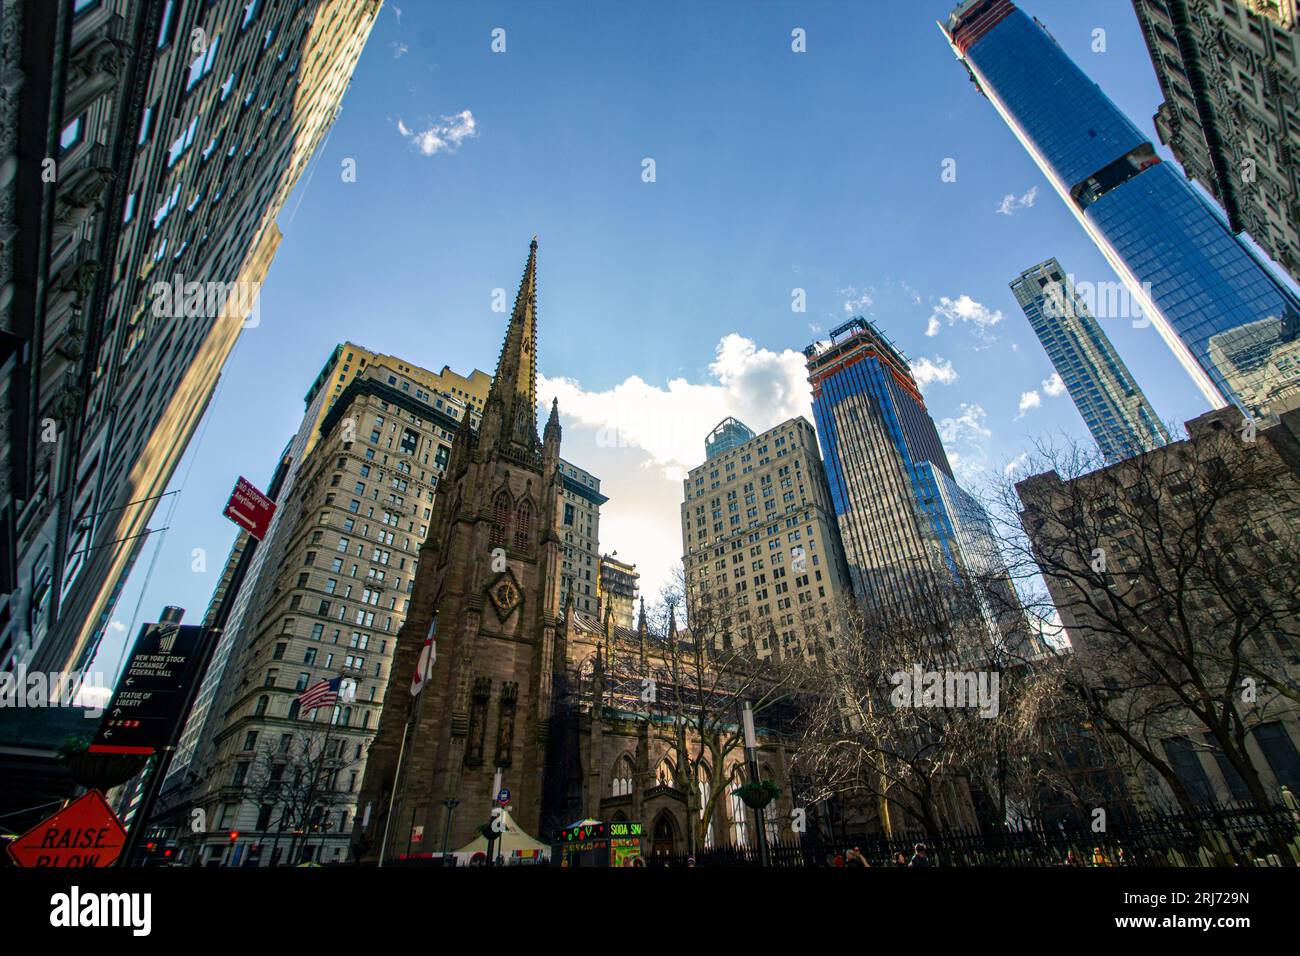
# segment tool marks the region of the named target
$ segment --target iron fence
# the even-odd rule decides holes
[[[1111,823],[1099,832],[1087,825],[1032,825],[1013,830],[983,831],[955,829],[929,836],[916,834],[890,840],[878,833],[829,837],[813,834],[787,838],[768,846],[772,867],[841,866],[847,852],[856,847],[872,867],[900,865],[894,862],[900,853],[905,864],[913,858],[915,843],[925,843],[928,862],[934,866],[1137,866],[1162,867],[1231,866],[1300,866],[1300,815],[1281,805],[1264,810],[1252,806],[1231,805],[1202,808],[1196,812],[1151,814]],[[700,866],[758,866],[757,847],[752,845],[716,847],[689,854],[649,856],[651,866]]]

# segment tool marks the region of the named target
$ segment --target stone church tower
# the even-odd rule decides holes
[[[354,839],[361,860],[377,860],[387,832],[386,860],[408,852],[438,852],[444,845],[445,800],[458,800],[445,845],[451,850],[467,844],[491,817],[494,775],[499,767],[515,821],[534,836],[539,828],[557,626],[562,623],[559,603],[562,544],[555,530],[561,431],[555,404],[540,441],[536,429],[536,240],[534,236],[478,433],[471,432],[467,419],[455,436],[446,475],[437,490],[430,530],[422,547],[408,615],[399,635],[378,732],[370,747],[359,805],[362,812]],[[413,698],[410,685],[436,613],[436,660],[422,692]]]

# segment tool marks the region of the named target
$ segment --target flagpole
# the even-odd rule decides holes
[[[406,751],[406,743],[411,723],[411,715],[408,708],[408,714],[399,751],[399,756],[385,824],[378,863],[379,868],[383,866],[388,845],[390,828],[393,814],[393,809]]]
[[[408,703],[408,711],[391,793],[378,866],[382,866],[389,846],[391,826],[397,808],[404,808],[404,803],[397,802],[397,795],[403,783],[402,773],[408,749],[413,748],[418,735],[420,706],[425,685],[431,681],[433,666],[436,660],[436,634],[437,614],[435,610],[424,643],[430,650],[430,658],[426,668],[423,662],[423,651],[417,661],[416,672],[413,678],[411,699]],[[416,688],[416,678],[418,678],[418,691]]]

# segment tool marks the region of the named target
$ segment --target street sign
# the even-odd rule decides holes
[[[19,867],[109,867],[115,862],[125,842],[126,832],[100,793],[92,790],[19,837],[8,846],[8,853]]]
[[[510,797],[509,789],[502,788],[497,795],[497,800],[498,804],[504,807],[509,803]]]
[[[261,541],[269,528],[276,506],[272,500],[241,476],[236,483],[223,513],[257,540]]]
[[[188,690],[202,676],[198,671],[205,656],[206,645],[214,639],[211,630],[198,626],[183,626],[173,622],[144,625],[123,674],[105,711],[89,752],[150,755],[159,747],[174,745],[179,734]]]

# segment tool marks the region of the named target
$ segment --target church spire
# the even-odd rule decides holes
[[[532,452],[540,444],[536,426],[536,302],[537,286],[536,271],[537,237],[534,236],[499,359],[496,371],[486,404],[498,406],[500,416],[500,436],[506,443],[513,442],[526,446]]]

